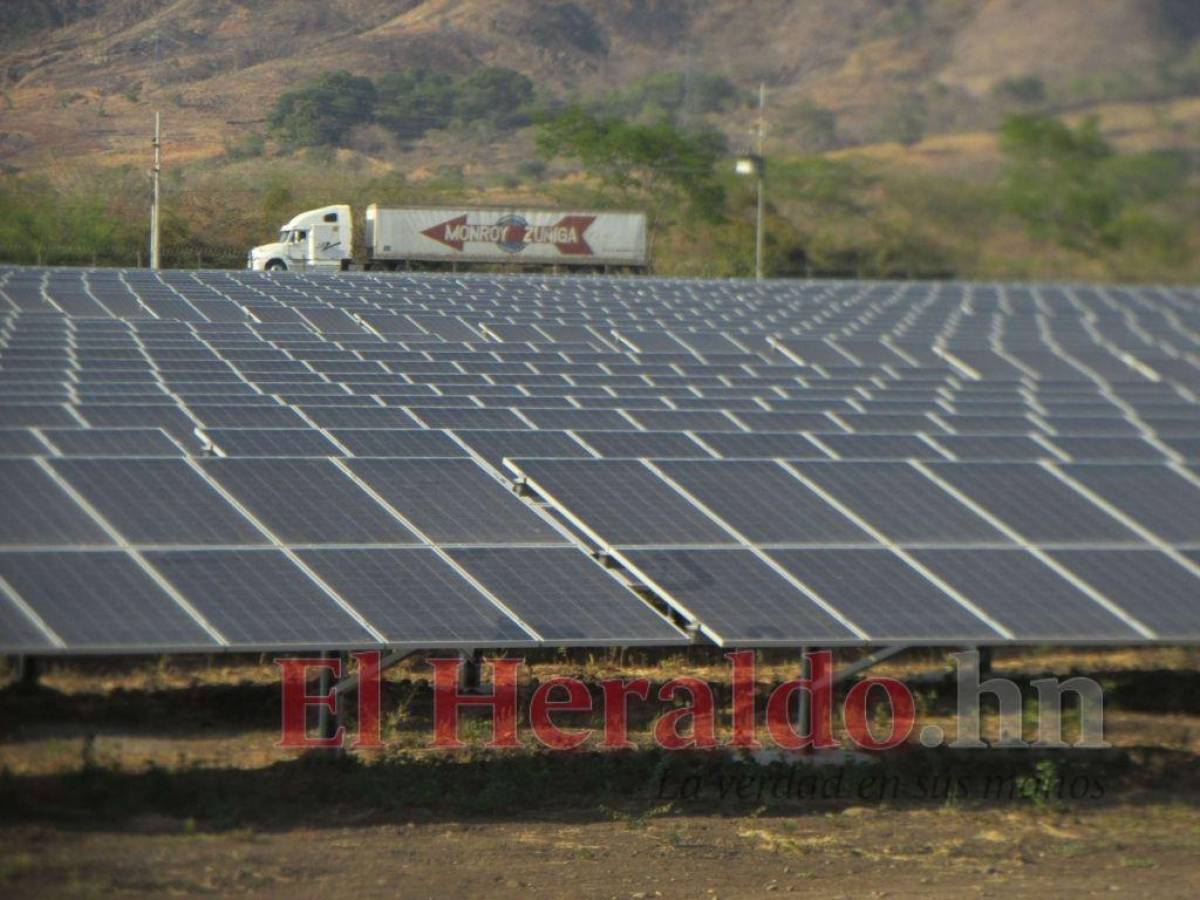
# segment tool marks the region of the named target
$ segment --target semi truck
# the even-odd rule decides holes
[[[458,264],[643,269],[647,264],[647,234],[645,213],[635,212],[503,208],[391,207],[372,204],[365,209],[362,267],[396,269],[415,262],[456,268]],[[278,241],[252,248],[246,261],[249,269],[271,271],[344,271],[356,267],[352,207],[342,203],[300,213],[281,228]]]

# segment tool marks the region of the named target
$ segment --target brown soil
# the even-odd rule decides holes
[[[750,897],[818,891],[828,897],[1093,896],[1138,892],[1153,898],[1200,896],[1200,720],[1194,652],[1172,650],[1000,654],[996,672],[1020,677],[1088,671],[1107,688],[1106,751],[957,751],[910,746],[867,765],[768,767],[737,760],[726,753],[667,755],[648,747],[646,720],[633,723],[639,749],[625,753],[466,750],[455,754],[427,749],[431,731],[420,659],[391,674],[385,689],[386,750],[332,761],[275,749],[278,689],[272,666],[254,661],[174,661],[167,665],[82,664],[56,667],[36,690],[0,687],[0,892],[12,897],[129,894],[293,895],[564,897]],[[698,674],[723,688],[720,655],[666,660],[580,658],[530,664],[533,676],[633,674]],[[950,724],[950,698],[933,678],[941,664],[934,653],[889,661],[880,671],[919,682],[923,723]],[[759,671],[766,686],[792,667],[776,656]],[[1021,792],[1030,778],[1050,778],[1058,790]],[[990,778],[1010,778],[1008,795],[985,788]],[[791,771],[800,789],[772,790]],[[467,722],[464,732],[486,738],[486,730]]]

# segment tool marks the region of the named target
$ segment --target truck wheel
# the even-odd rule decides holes
[[[272,260],[266,265],[265,270],[275,272],[282,271],[286,271],[286,264],[280,260]]]

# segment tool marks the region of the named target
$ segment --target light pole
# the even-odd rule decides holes
[[[757,129],[757,153],[737,159],[735,171],[741,175],[755,175],[757,179],[756,227],[755,236],[755,280],[762,280],[764,276],[764,254],[765,164],[764,149],[766,84],[760,82],[759,91],[759,113]]]
[[[154,150],[154,163],[152,173],[152,193],[150,233],[150,270],[158,270],[160,266],[160,227],[159,223],[161,152],[161,113],[155,112],[155,131],[153,144]]]

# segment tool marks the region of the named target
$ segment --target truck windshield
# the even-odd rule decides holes
[[[287,243],[290,238],[290,230],[285,228],[281,230],[279,237],[279,243]]]

